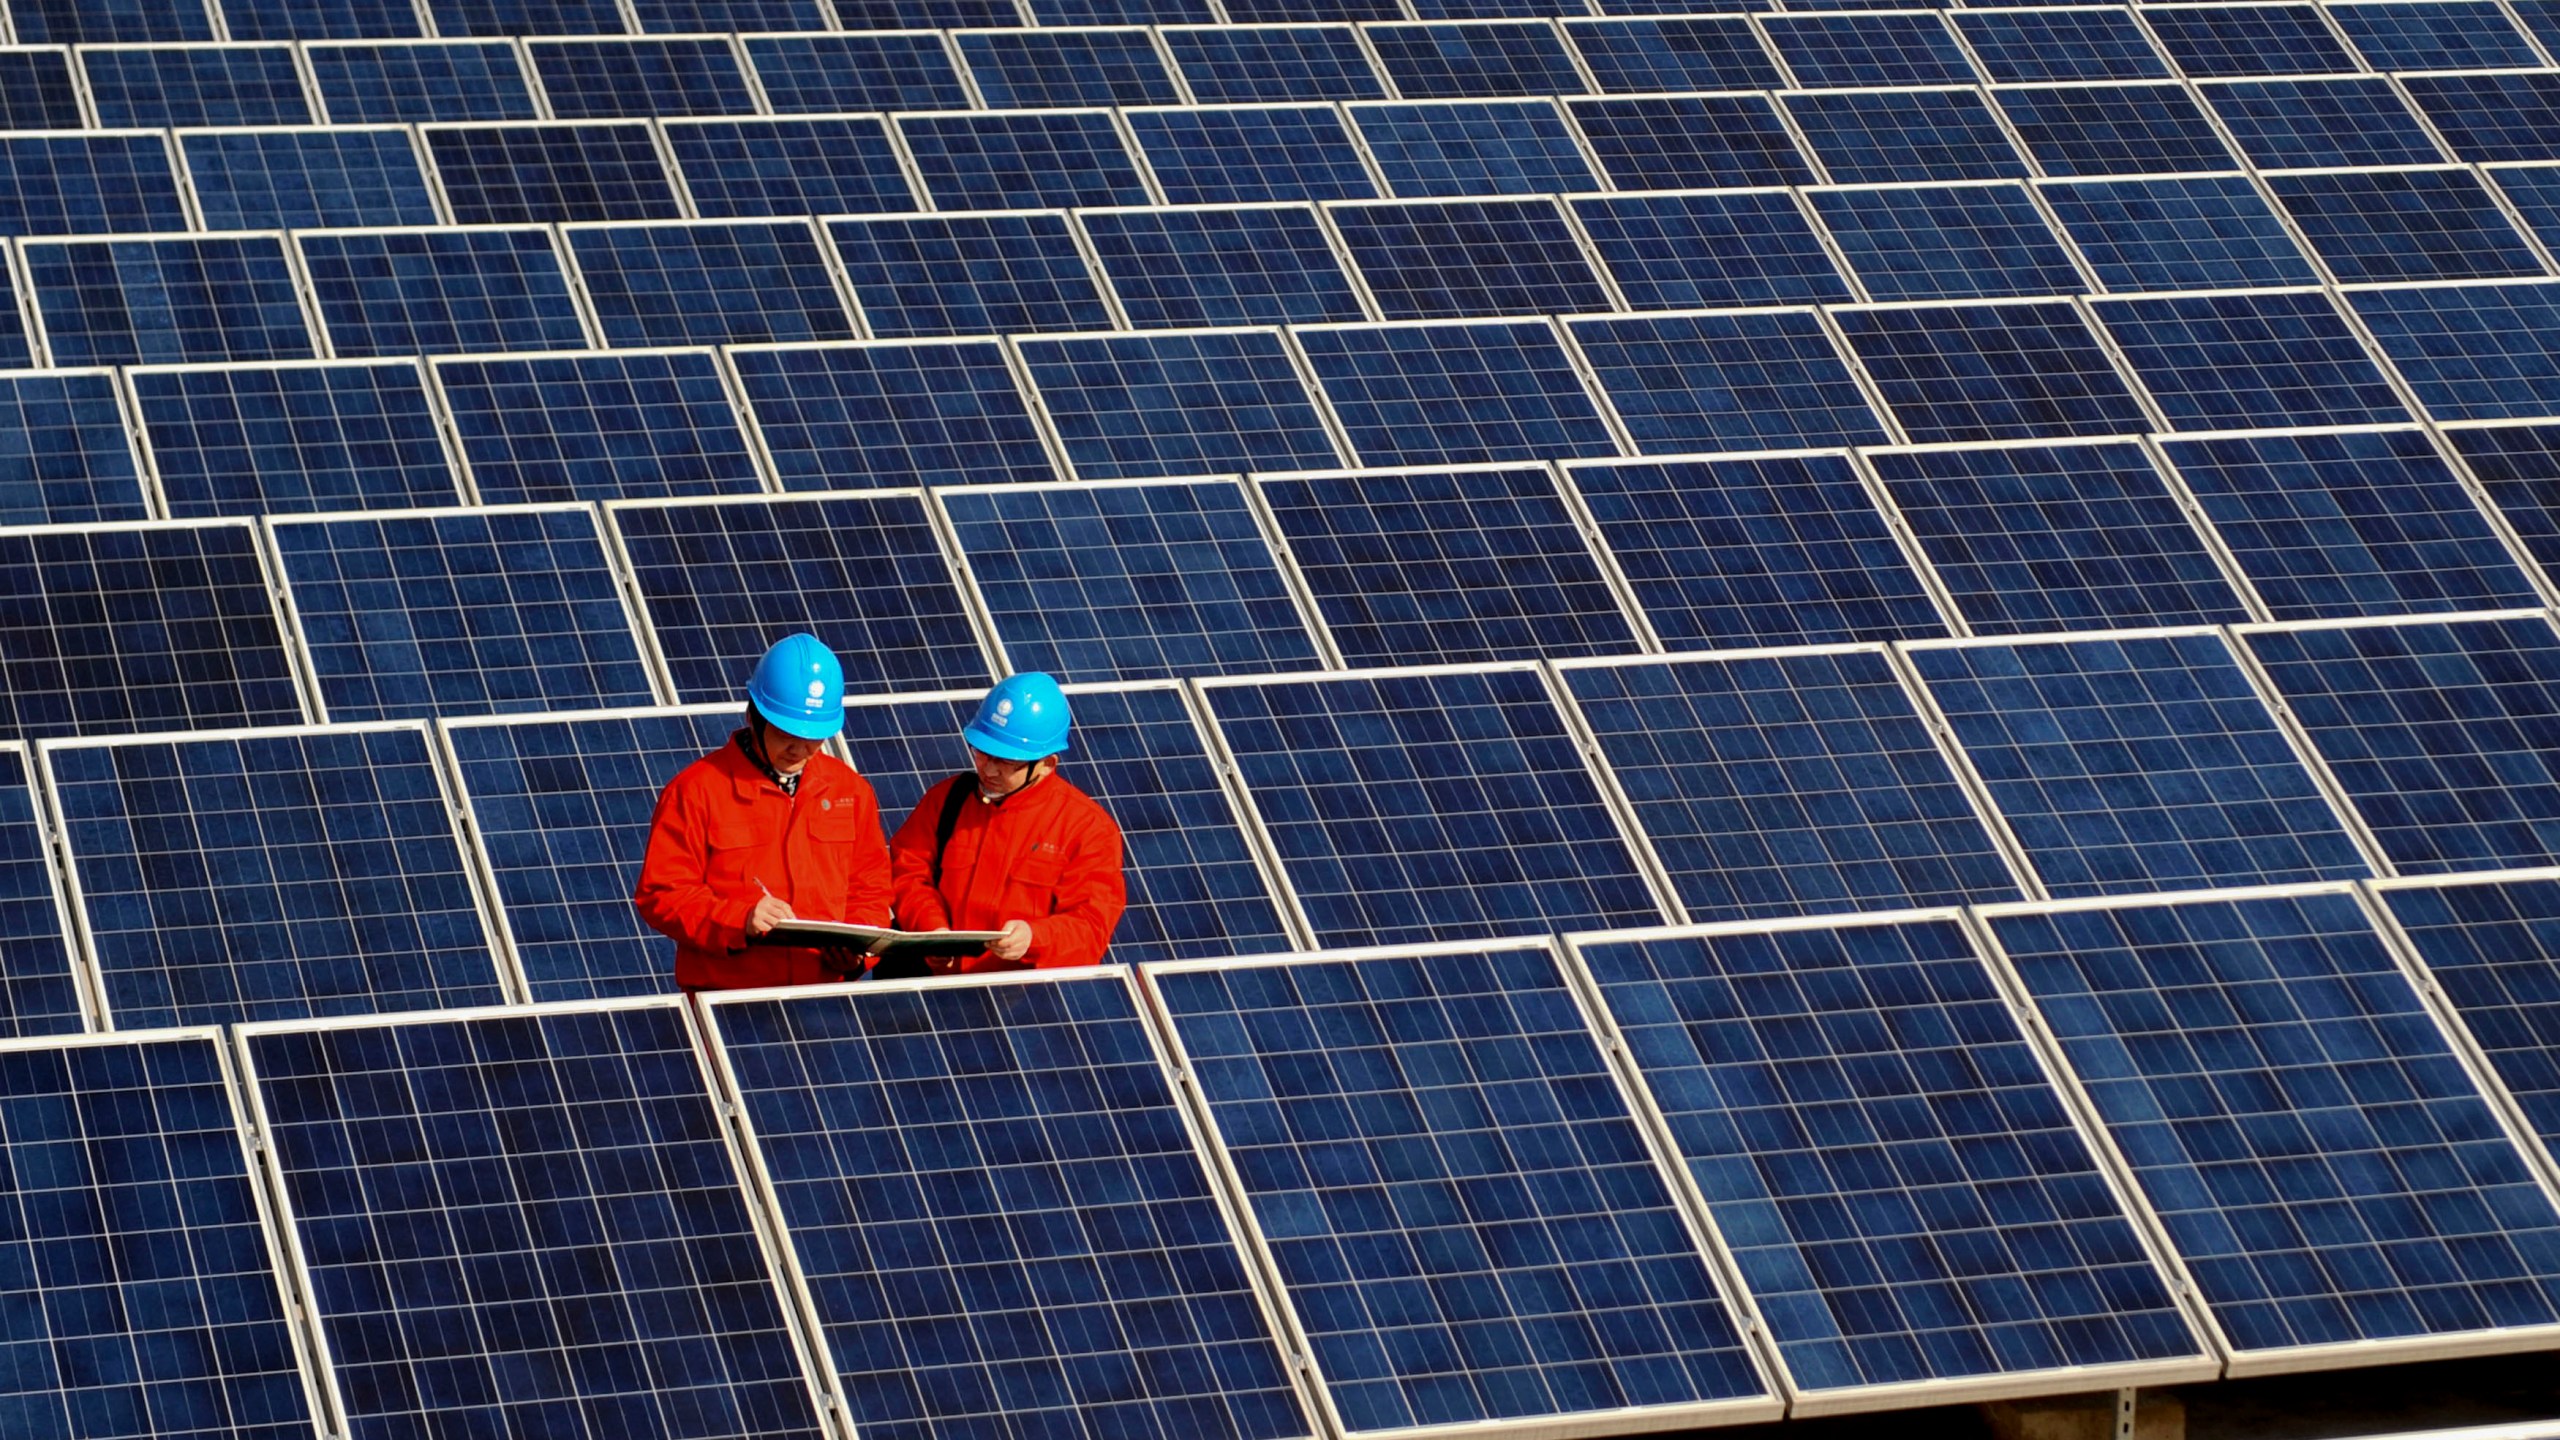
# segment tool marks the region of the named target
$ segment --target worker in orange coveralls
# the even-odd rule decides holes
[[[781,922],[797,918],[886,926],[890,918],[891,872],[875,795],[867,780],[825,751],[823,743],[843,726],[843,673],[836,654],[812,635],[794,634],[771,646],[751,678],[745,724],[725,745],[680,770],[659,798],[634,900],[643,920],[678,943],[674,979],[684,991],[823,983],[859,972],[865,960],[858,953],[750,944]]]
[[[891,841],[897,927],[913,932],[946,929],[1001,932],[980,956],[926,962],[937,973],[1080,966],[1100,963],[1126,904],[1122,838],[1116,824],[1098,804],[1055,772],[1072,722],[1066,696],[1050,676],[1034,672],[1014,675],[992,688],[962,733],[971,751],[972,771],[940,781],[920,801]],[[891,978],[885,960],[873,977]]]

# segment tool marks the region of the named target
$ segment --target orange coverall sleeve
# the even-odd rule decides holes
[[[697,788],[681,776],[660,795],[633,902],[647,924],[680,943],[717,954],[742,949],[746,944],[745,927],[756,897],[722,899],[707,882],[708,824]]]

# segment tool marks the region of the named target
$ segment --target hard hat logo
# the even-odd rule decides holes
[[[963,733],[968,743],[982,753],[1004,759],[1034,761],[1066,751],[1071,720],[1067,698],[1052,676],[1028,671],[1008,678],[992,688]]]
[[[843,707],[844,682],[841,663],[832,650],[811,634],[786,635],[764,654],[748,684],[749,700],[758,714],[778,729],[802,739],[824,739],[838,733],[844,724]]]
[[[807,689],[808,698],[813,702],[823,700],[827,688],[823,680],[812,680]]]

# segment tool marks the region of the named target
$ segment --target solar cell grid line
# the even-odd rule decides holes
[[[861,217],[829,220],[826,225],[867,333],[874,338],[993,335],[1110,328],[1117,320],[1065,215],[1057,210],[938,215]]]
[[[1900,916],[1720,925],[1568,939],[1567,951],[1592,979],[1604,1030],[1632,1049],[1640,1109],[1676,1155],[1732,1252],[1757,1316],[1772,1332],[1796,1394],[1790,1415],[1810,1416],[2059,1388],[2071,1382],[2214,1376],[2220,1366],[2155,1252],[2143,1216],[2062,1092],[2058,1078],[1956,912],[1929,909]]]
[[[554,232],[543,226],[447,226],[364,231],[296,232],[292,237],[333,355],[349,358],[543,350],[584,350],[598,343],[569,282],[567,265]]]
[[[727,352],[760,445],[784,491],[927,487],[958,484],[1046,481],[1060,477],[1024,388],[1000,341],[986,339],[867,342],[785,347],[738,347]]]
[[[638,592],[642,622],[680,704],[731,698],[774,637],[805,630],[830,644],[845,662],[847,689],[860,694],[986,685],[994,678],[987,655],[921,491],[880,490],[813,497],[725,497],[698,500],[609,502],[606,520]]]
[[[561,120],[751,115],[762,109],[748,79],[743,58],[727,36],[705,35],[638,38],[600,37],[528,39],[524,45],[551,115]]]
[[[80,130],[89,124],[74,74],[69,47],[57,46],[11,46],[0,49],[0,131]]]
[[[2358,72],[2365,69],[2339,32],[2324,19],[2323,6],[2304,3],[2279,4],[2138,4],[2134,11],[2162,45],[2171,60],[2185,76],[2198,79],[2238,76],[2323,75]]]
[[[1128,109],[1123,114],[1167,202],[1174,205],[1376,198],[1382,187],[1337,108],[1323,104],[1298,105],[1158,107]]]
[[[1971,85],[1980,79],[1961,45],[1935,10],[1862,10],[1854,14],[1761,14],[1755,22],[1799,88]]]
[[[2043,81],[2164,79],[2171,70],[2128,9],[2076,8],[1969,9],[1950,13],[1947,18],[1988,79],[1995,83],[2029,83]]]
[[[739,1097],[751,1168],[783,1222],[792,1283],[818,1332],[826,1381],[865,1435],[911,1440],[1021,1428],[1067,1439],[1134,1433],[1184,1434],[1206,1440],[1271,1440],[1319,1433],[1277,1337],[1279,1325],[1238,1246],[1240,1232],[1127,972],[995,977],[939,988],[905,981],[810,997],[768,992],[704,1008],[717,1068]],[[854,1240],[894,1226],[921,1241],[904,1254]],[[993,1231],[978,1247],[922,1237]],[[982,1171],[1011,1194],[974,1181]]]
[[[791,342],[856,338],[855,324],[813,221],[797,219],[684,221],[562,226],[561,234],[608,347]]]
[[[2320,277],[2287,226],[2249,176],[2233,174],[2036,181],[2032,187],[2103,290],[2131,292],[2318,284]]]
[[[2263,168],[2435,164],[2449,157],[2389,79],[2377,75],[2296,78],[2200,81],[2195,88],[2252,165]]]
[[[1775,97],[1830,182],[1847,184],[1907,181],[2024,178],[2032,173],[1981,89],[1965,88],[1879,90],[1851,89],[1783,92]]]
[[[2233,1377],[2372,1363],[2376,1358],[2485,1353],[2547,1345],[2553,1305],[2552,1201],[2523,1151],[2349,887],[2338,885],[2216,896],[1988,907],[1980,915],[2010,973],[2024,985],[2087,1102],[2202,1298]]]
[[[1332,202],[1323,208],[1384,320],[1401,320],[1610,311],[1619,308],[1563,212],[1552,199],[1523,197],[1481,200]]]
[[[2560,74],[2540,70],[2403,75],[2396,79],[2459,162],[2482,163],[2560,159]]]
[[[388,1012],[511,1001],[463,841],[424,722],[376,723],[44,741],[36,757],[61,830],[67,892],[81,941],[101,987],[103,1025],[114,1029]]]
[[[2482,172],[2489,178],[2500,197],[2523,224],[2528,236],[2541,242],[2547,253],[2560,239],[2560,164],[2531,162],[2483,167]]]
[[[194,222],[181,193],[168,137],[161,131],[95,131],[83,133],[41,132],[0,135],[0,236],[170,232],[185,230]]]
[[[2154,429],[2150,416],[2077,306],[2065,299],[1996,302],[1914,302],[1897,306],[1839,307],[1828,312],[1910,443],[1968,443],[2012,439],[2123,435]]]
[[[2025,186],[2011,180],[1929,186],[1809,187],[1802,193],[1868,297],[1876,300],[1967,299],[2076,294],[2093,286],[2047,223]]]
[[[314,123],[314,112],[291,47],[284,44],[220,44],[167,47],[114,45],[82,46],[77,53],[90,103],[102,126],[111,128],[193,126],[300,125]]]
[[[2337,3],[2323,7],[2374,70],[2390,72],[2493,69],[2544,65],[2547,59],[2512,24],[2503,7],[2486,0],[2393,0],[2389,3]]]
[[[513,36],[614,35],[628,33],[627,17],[619,0],[423,0],[438,35],[454,37]]]
[[[151,518],[154,512],[113,373],[105,370],[59,370],[0,376],[0,525],[76,524]]]
[[[1343,106],[1393,197],[1404,198],[1462,197],[1510,194],[1562,194],[1606,189],[1588,156],[1552,100],[1543,99],[1349,102]]]
[[[778,115],[823,114],[903,110],[957,110],[971,107],[972,94],[938,32],[926,30],[859,33],[742,36],[740,41],[767,104]],[[1006,4],[1006,23],[1011,23],[1011,5]]]
[[[1309,363],[1320,390],[1341,427],[1356,465],[1370,466],[1500,463],[1517,460],[1574,458],[1623,453],[1616,429],[1547,319],[1477,321],[1420,321],[1361,326],[1295,326],[1288,332]]]
[[[630,9],[641,33],[654,35],[731,34],[820,31],[828,28],[828,7],[820,0],[631,0]]]
[[[1819,178],[1767,94],[1753,93],[1571,97],[1560,102],[1609,179],[1621,191],[1648,191],[1812,183]]]
[[[1775,188],[1634,195],[1572,196],[1563,202],[1631,308],[1638,311],[1846,301],[1860,298],[1840,272],[1837,261],[1791,192]]]
[[[2063,176],[2217,172],[2238,168],[2239,162],[2202,106],[2180,81],[2123,83],[2080,83],[1991,87],[1992,100],[2016,131],[2025,150],[2044,175]]]
[[[2552,964],[2538,937],[2548,929],[2558,875],[2546,868],[2487,875],[2380,882],[2367,887],[2385,918],[2384,934],[2395,937],[2414,960],[2421,990],[2450,1021],[2449,1029],[2496,1081],[2485,1089],[2517,1128],[2537,1140],[2545,1163],[2560,1165],[2560,1117],[2554,1116],[2554,1082],[2546,1036],[2551,1032]]]
[[[2560,15],[2556,15],[2546,0],[2510,0],[2506,7],[2511,16],[2521,21],[2529,39],[2538,46],[2544,55],[2550,56],[2560,49]]]
[[[1127,25],[1212,24],[1219,18],[1210,0],[1025,0],[1031,23],[1052,27]]]
[[[2234,289],[2195,294],[2100,297],[2087,302],[2132,371],[2143,383],[2170,431],[2405,423],[2411,418],[2408,407],[2328,295],[2318,290]]]
[[[593,1432],[821,1440],[826,1434],[815,1377],[780,1279],[778,1258],[716,1099],[685,1000],[671,996],[407,1017],[251,1026],[236,1036],[251,1104],[275,1170],[287,1239],[313,1299],[314,1346],[352,1438],[382,1440],[439,1424],[536,1425]]]
[[[1421,22],[1370,22],[1361,31],[1400,97],[1408,99],[1558,96],[1584,93],[1592,88],[1552,20],[1448,20]]]
[[[1129,903],[1113,936],[1109,961],[1132,965],[1168,959],[1287,952],[1303,948],[1304,923],[1240,815],[1239,802],[1180,683],[1167,680],[1066,686],[1075,714],[1075,741],[1060,774],[1107,809],[1122,830]],[[957,735],[983,698],[983,688],[890,696],[855,696],[846,707],[845,750],[870,781],[891,824],[910,812],[932,786],[966,764]]]
[[[1738,1321],[1721,1255],[1714,1258],[1548,942],[1339,952],[1288,962],[1189,962],[1149,968],[1143,976],[1171,1033],[1175,1063],[1199,1091],[1216,1153],[1244,1200],[1254,1246],[1276,1276],[1295,1329],[1308,1340],[1319,1393],[1338,1433],[1446,1436],[1502,1425],[1537,1435],[1740,1422],[1776,1416],[1783,1402]],[[1291,1137],[1309,1125],[1357,1139],[1310,1147]]]
[[[776,217],[914,211],[922,208],[881,116],[826,115],[822,116],[736,119],[675,119],[660,122],[659,129],[674,158],[677,173],[695,213],[706,219]]]
[[[1602,396],[1641,454],[1680,454],[1887,443],[1892,438],[1815,313],[1800,308],[1566,318],[1561,325]]]
[[[1162,26],[1158,32],[1192,95],[1203,105],[1267,102],[1385,99],[1388,91],[1350,25],[1310,24],[1256,26],[1232,25]]]
[[[1022,24],[1027,17],[1015,0],[830,0],[838,23],[848,31],[864,32],[971,27],[996,27]]]
[[[26,745],[15,741],[0,741],[0,1039],[80,1033],[91,1028],[94,998],[71,941],[72,925],[50,843],[52,828],[36,786],[36,777]]]
[[[19,0],[9,8],[13,38],[21,43],[212,43],[215,39],[210,7],[193,0]]]
[[[513,41],[394,40],[377,42],[312,41],[301,47],[324,111],[332,124],[536,120],[543,112],[527,78],[529,69]]]
[[[2441,434],[2513,534],[2521,551],[2541,569],[2546,580],[2560,575],[2560,496],[2553,483],[2560,480],[2560,426],[2540,423],[2445,426]]]
[[[959,30],[949,35],[987,109],[998,110],[1180,104],[1189,99],[1147,28],[1133,27]]]
[[[1315,469],[1342,463],[1334,431],[1312,397],[1294,358],[1278,330],[1262,329],[1151,330],[1139,333],[1016,338],[1010,342],[1031,383],[1035,403],[1055,433],[1073,479],[1141,478]]]
[[[1333,239],[1313,208],[1302,204],[1276,203],[1233,206],[1094,210],[1077,211],[1074,220],[1121,313],[1138,329],[1356,321],[1375,318],[1374,306],[1334,248]]]
[[[685,212],[647,121],[543,121],[464,125],[428,124],[420,128],[450,210],[460,225],[491,225],[682,218]]]
[[[2560,342],[2549,329],[2560,310],[2560,283],[2544,281],[2488,281],[2342,290],[2342,297],[2431,417],[2439,421],[2537,417],[2554,413],[2560,401]]]
[[[424,35],[423,12],[409,0],[228,0],[220,5],[225,35],[231,40],[382,39],[412,38]]]
[[[228,235],[139,235],[108,238],[22,241],[18,247],[47,355],[53,364],[67,366],[298,359],[317,357],[313,329],[280,232],[254,232]]]
[[[412,131],[403,126],[317,127],[181,131],[174,137],[185,163],[188,185],[206,229],[215,231],[388,226],[434,226],[444,218]]]
[[[891,120],[935,209],[955,212],[1161,203],[1109,111],[1064,109],[974,114],[897,114]]]
[[[464,503],[458,476],[420,366],[414,360],[286,362],[262,366],[133,367],[124,376],[160,503],[173,518],[419,508]]]
[[[1685,15],[1599,19],[1564,18],[1558,24],[1602,93],[1628,94],[1787,89],[1787,80],[1743,16]]]
[[[2261,177],[2333,278],[2343,283],[2534,277],[2551,273],[2541,253],[2518,230],[2478,174],[2467,168],[2446,167],[2423,169],[2280,171]]]
[[[435,358],[428,365],[454,429],[475,504],[606,500],[763,492],[768,487],[737,405],[712,352],[696,349],[573,355],[535,354]]]

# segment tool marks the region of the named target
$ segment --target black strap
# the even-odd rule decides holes
[[[977,776],[973,773],[965,773],[955,777],[948,788],[936,822],[934,847],[930,873],[930,885],[939,892],[943,874],[945,850],[956,829],[963,805],[977,794]]]

